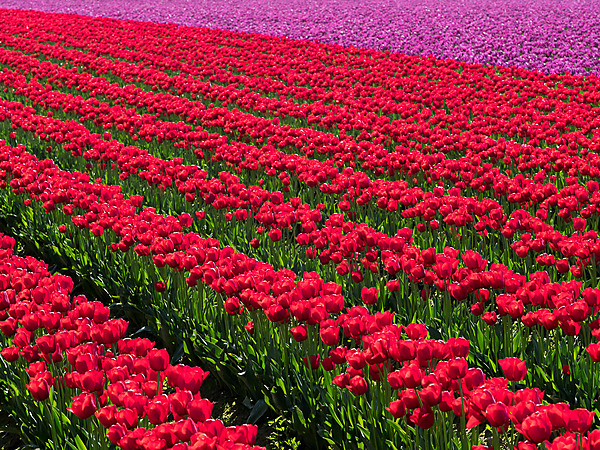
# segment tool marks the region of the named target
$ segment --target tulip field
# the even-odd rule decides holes
[[[0,8],[0,396],[27,448],[158,450],[258,450],[257,435],[264,414],[280,415],[306,449],[600,450],[600,234],[600,81],[594,32],[581,40],[582,57],[558,61],[549,53],[526,60],[509,53],[448,60],[447,47],[416,55],[373,38],[360,48],[356,35],[317,43],[315,35],[257,34],[211,28]],[[203,383],[209,375],[250,402],[247,424],[226,426],[213,412],[214,402],[204,396]]]

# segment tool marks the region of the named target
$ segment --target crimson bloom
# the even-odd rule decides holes
[[[320,333],[321,338],[323,342],[328,346],[334,346],[338,344],[339,340],[339,336],[340,328],[336,326],[330,326],[321,328]]]
[[[146,408],[146,412],[149,422],[155,425],[163,423],[167,418],[170,412],[170,403],[168,398],[163,395],[154,397],[147,405]]]
[[[86,419],[92,416],[96,412],[97,408],[96,398],[94,394],[90,393],[83,393],[73,398],[73,402],[71,407],[67,408],[67,409],[81,419]]]
[[[208,400],[197,396],[187,404],[187,411],[190,418],[196,422],[203,422],[209,419],[211,415],[214,404]]]
[[[535,414],[525,418],[521,424],[521,432],[530,441],[537,444],[542,442],[548,439],[552,431],[552,426],[545,414]]]
[[[16,346],[11,346],[1,350],[0,353],[5,360],[9,362],[13,362],[17,360],[19,356],[19,350]]]
[[[115,413],[117,412],[117,405],[110,405],[102,408],[98,410],[95,414],[99,421],[105,428],[109,428],[116,423]]]
[[[37,377],[33,377],[27,385],[27,387],[35,400],[40,401],[46,400],[49,396],[50,392],[50,386],[45,378]]]
[[[592,360],[592,361],[596,362],[600,362],[600,343],[591,343],[586,349]]]
[[[463,358],[455,358],[450,360],[448,364],[448,373],[451,379],[456,379],[463,378],[466,376],[468,368],[468,362]]]
[[[412,422],[416,423],[420,428],[424,429],[428,429],[432,427],[435,422],[435,417],[433,412],[430,408],[426,407],[422,407],[420,408],[416,408],[410,418]]]
[[[407,410],[405,405],[403,401],[401,400],[395,400],[390,403],[385,409],[391,413],[393,417],[397,419],[402,417],[406,415]]]
[[[584,433],[588,431],[593,421],[595,413],[582,408],[579,408],[574,410],[568,411],[563,414],[565,418],[565,423],[567,430],[576,433]]]
[[[376,303],[377,301],[378,294],[379,292],[377,288],[371,288],[363,287],[361,291],[361,297],[363,302],[367,305],[372,305]]]
[[[307,339],[308,337],[308,331],[306,326],[304,325],[298,325],[298,326],[291,328],[290,331],[294,340],[297,342],[301,342]]]
[[[102,391],[104,386],[104,371],[91,370],[81,375],[80,379],[83,389],[89,392],[93,392]]]
[[[497,403],[493,403],[487,406],[485,410],[485,416],[489,423],[494,427],[501,427],[508,423],[510,418],[508,409],[504,403],[499,402]]]
[[[363,377],[359,375],[356,375],[349,380],[347,387],[353,394],[358,396],[366,393],[368,389],[367,383]]]
[[[167,369],[169,362],[170,358],[168,352],[164,349],[153,349],[148,352],[148,357],[151,368],[156,371],[163,371]]]
[[[526,375],[527,371],[526,363],[520,359],[515,357],[511,357],[509,358],[505,358],[498,361],[504,372],[506,378],[511,381],[520,381],[524,379]]]

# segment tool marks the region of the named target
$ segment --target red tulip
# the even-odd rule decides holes
[[[499,402],[500,403],[493,403],[487,406],[485,410],[485,416],[489,423],[494,427],[498,428],[503,426],[508,423],[510,417],[509,415],[508,408],[503,403]]]
[[[414,388],[420,385],[421,381],[423,375],[420,369],[416,365],[412,364],[401,368],[398,372],[402,380],[404,386],[410,388]]]
[[[566,428],[570,431],[576,433],[584,433],[588,431],[593,421],[594,417],[594,412],[591,412],[585,409],[580,408],[574,410],[568,411],[564,414],[565,418]]]
[[[447,346],[449,347],[451,352],[454,357],[460,357],[464,358],[468,356],[470,344],[469,341],[463,338],[450,338],[447,342]]]
[[[316,354],[317,355],[309,355],[309,357],[303,357],[303,362],[306,367],[311,369],[312,370],[317,370],[320,364],[320,355]]]
[[[110,405],[102,408],[98,410],[95,414],[99,421],[105,428],[109,428],[113,426],[116,422],[115,414],[117,410],[117,405]]]
[[[363,352],[357,349],[347,351],[345,357],[347,362],[355,369],[361,369],[365,366],[366,362]]]
[[[281,230],[277,228],[276,228],[269,231],[269,236],[272,241],[276,242],[280,240],[282,236]]]
[[[149,422],[155,425],[162,424],[166,419],[170,412],[170,403],[168,398],[164,395],[160,395],[155,397],[147,404],[145,409]]]
[[[402,417],[406,415],[407,410],[405,405],[403,401],[401,400],[395,400],[390,403],[385,409],[391,413],[393,417],[397,419]]]
[[[133,390],[127,390],[121,397],[121,402],[124,407],[135,412],[137,416],[142,417],[144,413],[144,410],[150,398],[146,396],[139,390],[131,391]]]
[[[414,359],[416,355],[416,347],[414,342],[410,340],[402,341],[392,341],[390,345],[389,352],[391,357],[397,361],[401,361],[410,360]]]
[[[339,340],[339,334],[340,328],[336,326],[330,326],[325,328],[321,328],[320,335],[322,340],[325,345],[330,346],[334,346],[338,344]]]
[[[592,361],[596,362],[600,362],[600,343],[592,343],[586,349],[592,360]]]
[[[193,395],[190,391],[186,390],[179,390],[179,388],[176,392],[169,394],[169,400],[171,405],[171,409],[176,416],[184,417],[187,413],[186,407],[188,403],[193,399]]]
[[[19,356],[19,350],[16,346],[11,346],[1,350],[0,353],[4,359],[8,362],[13,362],[17,360]]]
[[[451,379],[456,379],[463,378],[466,376],[468,368],[468,362],[463,358],[455,358],[450,360],[448,364],[449,375]]]
[[[168,367],[169,361],[169,356],[167,351],[163,349],[154,349],[149,351],[148,356],[150,366],[152,370],[159,371],[164,371]]]
[[[169,366],[165,373],[169,382],[172,386],[191,391],[194,394],[198,392],[207,376],[209,375],[209,372],[205,371],[198,367],[190,367],[183,365],[178,365],[176,366]]]
[[[214,404],[206,399],[196,397],[188,403],[187,408],[188,413],[190,418],[196,422],[203,422],[209,419],[211,415]]]
[[[397,280],[391,280],[386,283],[386,286],[390,292],[395,292],[399,290],[399,281]]]
[[[482,318],[485,323],[489,325],[493,325],[495,324],[497,320],[497,316],[495,312],[491,311],[493,312],[487,312],[482,315]]]
[[[308,337],[308,331],[305,325],[300,325],[290,329],[293,339],[297,342],[301,342],[307,339]]]
[[[590,446],[590,450],[600,450],[600,429],[595,429],[588,434],[588,441]]]
[[[112,443],[116,445],[120,442],[121,439],[127,432],[126,428],[119,424],[113,424],[107,431],[107,436]]]
[[[234,297],[229,297],[224,303],[224,307],[226,311],[229,315],[236,315],[241,313],[240,303],[238,298]]]
[[[559,273],[564,273],[568,272],[570,268],[569,263],[570,262],[566,259],[564,259],[556,261],[556,268]]]
[[[359,396],[365,394],[368,389],[367,383],[362,376],[358,375],[351,378],[348,383],[347,387],[353,394]]]
[[[174,425],[174,432],[176,436],[180,441],[184,442],[188,442],[194,434],[198,432],[198,428],[195,422],[191,418],[187,418],[187,419],[179,421]],[[184,450],[188,447],[185,447],[181,450]],[[175,450],[175,446],[171,448]]]
[[[134,408],[126,408],[122,409],[115,412],[115,419],[117,423],[123,426],[128,429],[132,429],[138,424],[139,418],[143,413],[143,411],[136,411]],[[145,404],[141,404],[143,409],[145,406]]]
[[[33,398],[38,401],[43,401],[49,398],[50,392],[50,386],[45,378],[32,378],[27,386]]]
[[[506,378],[511,381],[520,381],[524,379],[527,373],[526,363],[518,358],[505,358],[498,361],[503,370]]]
[[[89,392],[93,392],[102,391],[104,386],[104,371],[90,370],[81,375],[80,381],[83,389]]]
[[[478,389],[473,392],[471,398],[471,402],[475,408],[484,413],[489,406],[495,403],[494,397],[491,391],[487,389]]]
[[[535,414],[524,419],[521,425],[522,433],[526,438],[532,442],[537,444],[542,442],[549,438],[552,431],[552,427],[547,417],[543,414]]]
[[[428,407],[432,407],[437,405],[441,402],[442,390],[440,385],[436,383],[432,383],[423,388],[420,393],[420,397],[422,402],[424,406]]]
[[[420,428],[425,429],[429,429],[434,425],[435,421],[435,417],[433,412],[430,408],[422,407],[414,410],[414,411],[410,418],[412,422],[417,424]]]
[[[86,419],[92,416],[96,412],[97,408],[96,399],[94,394],[90,393],[83,393],[73,398],[72,406],[67,409],[81,419]]]

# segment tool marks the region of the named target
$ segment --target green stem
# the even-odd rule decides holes
[[[494,450],[499,450],[501,449],[500,444],[500,437],[498,431],[496,427],[494,427],[492,428],[493,438],[493,446]]]
[[[58,449],[59,446],[54,419],[49,402],[44,401],[42,402],[45,412],[46,410],[47,419],[50,425],[51,432],[52,436],[52,448]],[[50,398],[53,398],[52,394]],[[55,388],[51,388],[52,390]]]
[[[459,381],[459,387],[461,398],[461,403],[462,413],[460,417],[460,423],[461,431],[460,429],[461,437],[461,444],[463,450],[468,450],[469,447],[466,435],[466,421],[465,414],[464,397],[461,378]]]
[[[502,320],[503,324],[504,332],[504,353],[505,357],[509,357],[513,355],[510,336],[511,335],[510,316],[503,316]],[[510,351],[508,350],[510,346]]]

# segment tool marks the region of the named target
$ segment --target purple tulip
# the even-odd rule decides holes
[[[67,13],[225,29],[234,31],[259,33],[347,46],[354,46],[412,54],[431,55],[468,62],[520,67],[548,73],[570,72],[575,75],[599,74],[600,67],[600,4],[589,0],[574,1],[556,0],[507,0],[503,1],[483,0],[360,0],[243,0],[120,0],[3,0],[2,7]]]

